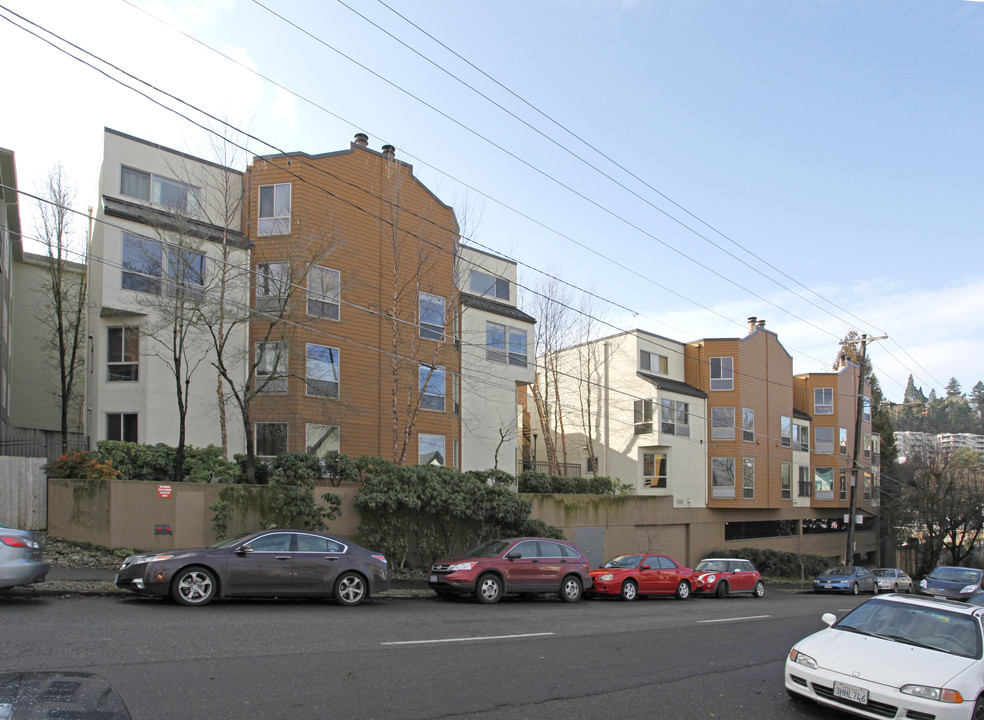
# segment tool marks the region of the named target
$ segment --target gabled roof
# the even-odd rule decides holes
[[[224,232],[227,243],[236,247],[249,249],[252,244],[242,233],[182,216],[177,216],[166,211],[140,204],[104,195],[103,200],[103,207],[106,215],[157,227],[170,232],[181,232],[191,236],[221,244]]]
[[[684,382],[670,379],[662,376],[654,375],[641,371],[637,371],[637,375],[654,385],[659,389],[693,397],[706,399],[708,396],[706,392]]]
[[[461,304],[465,306],[480,310],[522,322],[531,323],[535,323],[536,319],[515,307],[504,303],[486,298],[465,293],[460,293]]]

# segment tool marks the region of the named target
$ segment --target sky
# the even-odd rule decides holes
[[[745,335],[748,316],[762,318],[793,356],[795,373],[829,370],[842,337],[852,330],[886,338],[867,346],[887,398],[900,402],[909,374],[927,395],[956,377],[965,392],[984,377],[984,82],[984,2],[969,0],[801,0],[793,4],[748,0],[218,0],[153,2],[125,0],[0,0],[0,40],[7,66],[0,146],[15,151],[20,188],[33,193],[57,161],[78,190],[79,208],[95,204],[103,126],[209,158],[223,121],[252,134],[235,166],[244,169],[248,156],[283,151],[325,152],[346,149],[356,132],[366,132],[373,150],[390,143],[424,183],[459,214],[464,242],[518,261],[522,297],[542,288],[547,275],[562,279],[575,306],[587,296],[605,334],[638,327],[679,341]],[[35,210],[28,200],[21,204],[22,223],[30,234]]]

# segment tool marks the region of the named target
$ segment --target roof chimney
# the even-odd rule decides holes
[[[384,157],[391,160],[395,158],[395,154],[396,150],[395,146],[388,144],[382,146],[382,153]]]
[[[764,329],[766,324],[766,322],[763,318],[763,320],[758,320],[757,325],[758,329]]]
[[[753,333],[756,329],[757,318],[753,316],[748,318],[749,333]]]
[[[368,147],[368,135],[361,132],[356,134],[354,140],[354,144],[364,147]]]

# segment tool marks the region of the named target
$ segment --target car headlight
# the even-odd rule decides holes
[[[964,594],[965,593],[975,593],[979,591],[979,587],[975,584],[971,584],[966,586],[961,589],[960,593]]]
[[[161,555],[145,556],[138,558],[132,562],[133,565],[137,565],[142,564],[149,562],[161,561],[169,559],[173,557],[173,555],[165,555]]]
[[[709,584],[713,584],[717,575],[711,574],[709,575],[703,576],[700,580],[705,583]]]
[[[613,580],[614,578],[614,574],[610,573],[605,574],[601,575],[598,578],[599,581],[608,582]]]
[[[449,566],[448,571],[453,572],[467,570],[471,569],[478,563],[474,561],[468,561],[470,562],[465,562],[453,564]]]
[[[789,652],[789,659],[793,662],[815,670],[818,666],[816,660],[810,656],[803,653],[794,648]]]
[[[901,687],[900,692],[917,697],[928,699],[941,701],[941,702],[958,704],[963,702],[963,697],[958,691],[951,689],[911,684]]]

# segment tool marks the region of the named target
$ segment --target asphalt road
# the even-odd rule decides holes
[[[492,720],[602,718],[828,718],[839,714],[789,702],[782,684],[782,663],[793,641],[822,627],[821,613],[846,609],[866,599],[771,592],[764,598],[614,601],[585,601],[571,606],[552,599],[510,600],[492,607],[469,601],[379,599],[352,609],[321,602],[245,601],[218,602],[204,608],[184,608],[167,601],[131,597],[59,598],[0,597],[0,671],[57,669],[93,672],[104,676],[123,696],[135,720],[238,718],[274,719],[373,718],[488,718]]]

